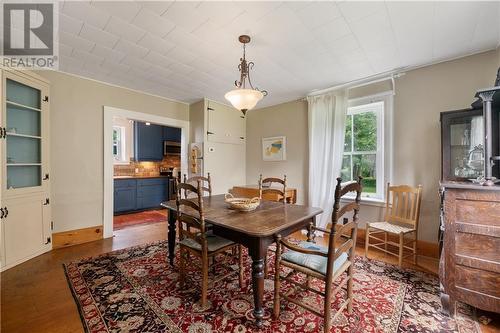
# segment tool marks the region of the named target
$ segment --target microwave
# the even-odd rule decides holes
[[[163,148],[163,155],[181,155],[181,144],[180,142],[170,141],[164,141]]]

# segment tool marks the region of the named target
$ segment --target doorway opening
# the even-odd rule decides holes
[[[167,222],[167,211],[160,206],[161,202],[172,200],[175,192],[175,179],[187,171],[187,147],[189,128],[189,123],[186,121],[104,106],[104,238],[112,237],[114,231],[146,224]]]

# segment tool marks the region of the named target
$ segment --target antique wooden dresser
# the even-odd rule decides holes
[[[442,198],[441,213],[442,247],[440,262],[441,299],[444,311],[454,316],[456,302],[460,301],[484,310],[500,313],[500,185],[484,186],[474,185],[469,182],[458,182],[446,181],[441,183],[441,194]]]

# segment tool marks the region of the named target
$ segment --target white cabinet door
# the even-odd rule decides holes
[[[13,266],[51,249],[50,232],[50,221],[47,219],[49,215],[49,206],[43,193],[8,199],[2,201],[2,207],[4,211],[4,217],[2,220],[2,231],[4,242],[4,255],[5,261],[2,265],[2,270]]]
[[[233,108],[221,104],[208,101],[207,115],[208,121],[207,123],[208,127],[208,136],[207,134],[208,141],[212,142],[236,144],[245,144],[246,129],[245,118],[241,112]]]

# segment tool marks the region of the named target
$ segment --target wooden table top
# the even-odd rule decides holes
[[[262,237],[266,237],[274,235],[306,219],[311,218],[323,212],[320,208],[291,204],[284,204],[279,202],[267,201],[263,200],[256,210],[249,212],[241,212],[236,210],[230,209],[224,199],[224,195],[216,195],[203,198],[204,204],[205,221],[214,225],[222,227],[253,236]],[[172,210],[176,210],[176,206],[175,199],[161,204],[162,206]],[[197,213],[191,208],[182,208],[185,214],[197,216]]]

